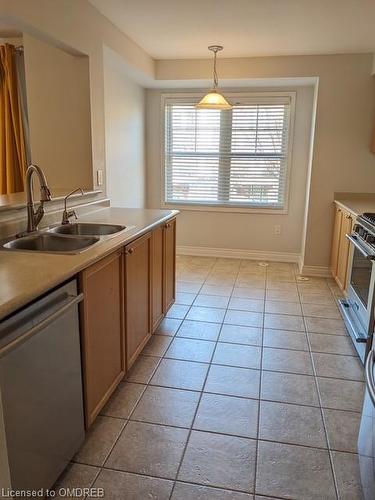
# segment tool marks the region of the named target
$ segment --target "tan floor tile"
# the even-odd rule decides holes
[[[261,398],[265,400],[315,406],[319,406],[319,400],[314,377],[305,375],[293,374],[288,373],[263,371],[262,374]]]
[[[126,379],[130,382],[134,382],[142,384],[147,384],[151,378],[157,366],[160,361],[160,357],[144,356],[140,355],[137,359],[128,373],[127,372]]]
[[[363,367],[360,361],[357,357],[320,353],[312,353],[313,359],[317,376],[326,377],[330,377],[342,379],[364,381]]]
[[[266,370],[286,372],[309,375],[313,374],[311,359],[309,352],[289,350],[285,349],[276,349],[265,347],[263,350],[263,369]]]
[[[224,490],[220,488],[215,488],[186,483],[176,482],[172,497],[172,500],[192,500],[193,498],[197,500],[253,500],[252,495],[245,493],[237,492],[229,490]]]
[[[246,298],[232,297],[230,300],[228,308],[231,309],[243,311],[262,312],[264,311],[264,301],[262,300]]]
[[[203,321],[217,323],[222,323],[225,313],[225,309],[214,308],[210,307],[204,307],[192,306],[188,314],[187,313],[186,319],[199,321]]]
[[[104,408],[101,413],[107,416],[119,418],[128,419],[130,415],[140,398],[146,387],[145,385],[128,382],[123,382],[118,387]]]
[[[221,327],[221,324],[217,323],[212,323],[197,321],[188,320],[184,320],[178,332],[177,333],[177,337],[194,338],[203,340],[207,340],[216,341],[219,335]]]
[[[322,333],[334,335],[347,335],[347,331],[343,320],[333,319],[317,318],[309,317],[305,317],[306,329],[308,332],[315,333]]]
[[[253,346],[224,343],[220,342],[217,344],[212,363],[248,368],[258,369],[260,368],[261,348]]]
[[[258,346],[262,345],[262,329],[255,327],[251,327],[223,324],[219,338],[220,342],[234,343],[251,345]]]
[[[320,408],[273,402],[262,401],[260,411],[259,439],[295,444],[313,447],[327,448],[327,444],[324,426]]]
[[[167,349],[171,341],[171,337],[162,335],[153,335],[148,342],[142,351],[142,355],[156,356],[159,357],[163,356]]]
[[[231,310],[227,310],[224,321],[225,324],[229,324],[242,326],[259,327],[263,327],[263,313],[252,312],[244,311]]]
[[[303,304],[302,309],[303,307],[303,315],[311,317],[317,317],[331,319],[342,319],[338,308],[336,305],[330,306],[332,305],[326,306],[318,304]]]
[[[185,429],[130,421],[125,428],[106,462],[106,467],[124,471],[160,477],[170,479],[175,479],[186,442],[189,430]]]
[[[209,364],[197,363],[185,361],[169,359],[163,359],[157,369],[150,383],[154,385],[193,390],[202,390]]]
[[[246,491],[252,491],[254,483],[256,444],[255,440],[250,439],[196,431],[192,431],[178,477],[179,480],[231,489]]]
[[[174,336],[182,323],[182,320],[178,319],[170,318],[164,318],[157,329],[155,333],[159,335]]]
[[[226,308],[228,304],[229,298],[230,297],[219,296],[215,295],[211,295],[199,294],[196,298],[194,302],[195,307],[196,306],[210,307],[219,308]]]
[[[276,301],[271,301],[267,300],[265,304],[265,309],[266,313],[281,314],[294,315],[301,316],[302,314],[301,306],[298,302]]]
[[[103,469],[100,474],[94,485],[95,488],[102,488],[105,492],[105,500],[139,500],[149,498],[160,500],[168,500],[173,486],[173,481],[119,471]],[[86,498],[95,498],[90,496]]]
[[[201,294],[211,295],[215,295],[228,297],[232,294],[233,286],[224,286],[212,285],[204,284],[201,290],[200,291]]]
[[[311,348],[311,351],[316,352],[323,352],[327,353],[349,355],[356,356],[356,352],[354,347],[352,341],[349,336],[330,335],[324,334],[317,334],[309,333],[308,335]]]
[[[270,289],[266,290],[266,300],[268,301],[299,302],[299,296],[297,292],[298,291],[294,291],[288,292],[289,291],[279,290]]]
[[[82,489],[91,487],[100,471],[100,468],[76,463],[70,463],[54,485],[52,489],[56,492],[54,498],[66,498],[65,492],[67,488],[71,490],[81,488]],[[83,491],[81,495],[76,494],[76,498],[85,498]]]
[[[289,293],[297,293],[297,286],[295,283],[281,282],[276,282],[271,282],[266,284],[266,289],[269,290],[277,290]]]
[[[363,382],[344,380],[325,378],[317,377],[318,386],[323,407],[328,408],[360,412],[362,411],[365,389],[365,385]]]
[[[197,295],[193,293],[181,292],[176,292],[176,298],[175,302],[176,304],[185,305],[192,305],[193,301],[194,302],[196,296]]]
[[[213,394],[204,393],[200,402],[194,422],[193,428],[197,430],[207,431],[228,434],[245,437],[257,438],[258,408],[258,403],[256,400]]]
[[[234,287],[233,292],[233,297],[244,298],[253,299],[264,300],[265,295],[265,291],[263,288],[245,287]]]
[[[180,319],[184,319],[190,308],[190,306],[183,305],[177,304],[173,304],[166,314],[166,317],[171,318]]]
[[[306,333],[302,332],[297,332],[285,330],[271,329],[265,329],[263,337],[263,346],[268,347],[290,349],[305,351],[309,350]]]
[[[339,410],[328,409],[324,409],[324,417],[327,430],[329,446],[332,449],[338,451],[345,451],[355,453],[357,452],[357,446],[360,422],[362,416],[358,413]]]
[[[166,358],[180,359],[189,361],[206,362],[210,362],[215,348],[215,344],[214,342],[202,340],[176,337],[171,343],[165,355]]]
[[[149,386],[144,393],[135,410],[132,416],[132,420],[144,421],[145,422],[183,427],[191,427],[199,399],[199,393],[197,392],[153,386]]]
[[[260,370],[225,366],[211,365],[204,389],[205,392],[215,393],[236,396],[259,399],[260,377]]]
[[[285,498],[291,498],[307,500],[327,499],[335,499],[336,495],[328,451],[319,449],[272,442],[259,441],[257,468],[256,493],[259,494]]]
[[[300,299],[301,303],[312,304],[329,305],[333,306],[336,304],[334,299],[330,291],[325,292],[319,291],[321,292],[307,292],[309,291],[300,293]]]
[[[338,488],[339,498],[342,500],[363,500],[363,496],[360,472],[358,455],[350,453],[346,453],[333,451],[332,454],[333,465],[335,472]],[[368,471],[373,467],[373,459],[361,456],[361,462],[368,462]]]
[[[266,313],[264,320],[264,327],[267,328],[281,329],[286,330],[298,331],[305,332],[305,326],[302,316],[295,316],[284,314],[274,314]]]
[[[113,418],[102,416],[98,416],[86,435],[85,442],[74,458],[75,462],[96,466],[102,466],[104,463],[107,456],[120,434],[125,425],[126,421],[121,419]]]
[[[177,292],[192,293],[196,294],[197,293],[198,293],[201,287],[201,284],[187,281],[177,281],[176,284],[176,288]]]

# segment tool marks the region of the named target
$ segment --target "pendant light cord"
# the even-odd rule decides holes
[[[214,89],[216,89],[218,85],[218,78],[216,66],[217,58],[217,51],[214,51],[214,67],[213,71],[214,83]]]

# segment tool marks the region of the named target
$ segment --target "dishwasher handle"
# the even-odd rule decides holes
[[[68,295],[66,300],[62,302],[58,310],[57,310],[48,316],[40,322],[18,337],[1,348],[0,349],[0,358],[2,357],[38,333],[42,330],[47,327],[62,315],[69,309],[83,300],[84,295],[81,293],[78,295]]]
[[[369,394],[373,404],[375,405],[375,386],[373,373],[373,369],[375,360],[374,352],[371,348],[371,350],[368,354],[365,365],[365,372],[366,384],[368,391]]]

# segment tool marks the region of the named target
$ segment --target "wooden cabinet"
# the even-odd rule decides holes
[[[175,299],[175,248],[176,220],[174,219],[157,227],[152,231],[136,239],[124,247],[83,271],[80,276],[81,290],[84,294],[84,302],[81,309],[84,390],[86,427],[90,426],[141,351]]]
[[[150,337],[151,333],[151,318],[152,314],[151,305],[152,304],[151,297],[152,245],[151,232],[137,239],[125,247],[125,318],[127,369],[129,369]]]
[[[176,219],[173,219],[164,224],[164,272],[163,281],[164,285],[163,290],[163,310],[165,314],[175,301],[175,287],[176,253]]]
[[[123,264],[122,251],[117,251],[81,272],[81,288],[84,294],[84,300],[81,310],[83,365],[85,411],[86,427],[90,426],[125,374],[125,362],[123,320],[123,295],[122,268]]]
[[[340,288],[344,291],[347,289],[349,274],[349,265],[350,245],[349,241],[346,237],[346,235],[351,233],[353,226],[353,215],[348,211],[336,205],[335,208],[335,217],[332,243],[331,262],[331,270],[332,274]]]
[[[163,286],[164,278],[163,280],[164,266],[164,230],[163,226],[160,226],[152,232],[152,331],[155,332],[163,317]]]

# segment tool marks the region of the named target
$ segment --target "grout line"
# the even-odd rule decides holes
[[[338,500],[340,499],[338,483],[334,467],[332,455],[331,453],[329,436],[322,404],[319,386],[317,378],[317,374],[314,359],[313,354],[311,350],[311,345],[309,335],[307,335],[307,340],[310,352],[310,357],[314,376],[314,380],[318,398],[320,411],[321,416],[328,450],[328,454],[334,486],[337,499]],[[307,326],[306,321],[304,316],[303,320],[305,324],[305,329]],[[299,297],[301,293],[298,291]]]
[[[187,438],[183,452],[180,461],[177,471],[174,483],[169,498],[171,499],[175,488],[176,482],[178,478],[182,465],[185,456],[192,432],[194,424],[204,392],[204,390],[210,371],[215,354],[218,342],[224,322],[225,317],[228,307],[230,298],[227,305],[225,309],[225,313],[222,320],[218,337],[215,342],[215,346],[212,352],[211,357],[202,387],[198,401]],[[232,294],[233,292],[233,287],[232,288]],[[217,259],[214,260],[217,262]]]

